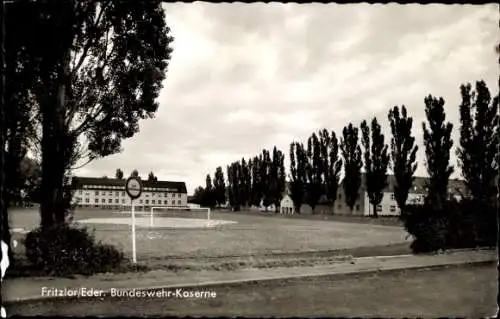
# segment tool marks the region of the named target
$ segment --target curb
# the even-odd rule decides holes
[[[329,277],[334,277],[338,278],[347,277],[358,275],[366,275],[376,273],[388,274],[398,272],[403,272],[407,270],[416,270],[435,269],[451,267],[491,265],[498,262],[495,260],[483,260],[479,261],[463,261],[454,263],[450,263],[429,265],[418,265],[402,266],[391,268],[386,268],[378,266],[364,269],[356,269],[351,271],[309,274],[281,275],[256,278],[213,281],[196,283],[176,284],[156,286],[132,288],[120,288],[117,290],[153,291],[176,289],[182,289],[223,286],[229,286],[248,283],[271,282],[278,280],[294,280],[306,278]],[[11,300],[3,301],[3,305],[9,305],[42,302],[48,302],[68,300],[103,300],[103,297],[91,296],[42,296],[38,295],[33,297],[18,298]],[[102,289],[108,296],[110,293],[111,289]],[[375,258],[373,257],[363,257],[366,258]]]

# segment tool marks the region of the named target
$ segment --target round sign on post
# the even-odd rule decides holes
[[[133,263],[137,263],[136,254],[136,249],[135,226],[135,213],[134,200],[140,197],[142,192],[142,183],[138,177],[129,177],[126,182],[125,187],[126,191],[128,195],[131,199],[131,206],[132,228],[132,247],[133,259]]]
[[[139,198],[142,192],[142,184],[139,178],[137,177],[129,177],[126,182],[126,191],[129,197],[133,200]]]

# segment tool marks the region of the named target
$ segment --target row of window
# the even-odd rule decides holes
[[[95,191],[95,196],[97,196],[102,195],[102,196],[106,195],[107,192],[109,196],[112,196],[113,195],[113,191],[107,191],[109,192],[104,191],[98,192],[100,191]],[[156,194],[158,197],[162,197],[162,194],[164,195],[163,197],[168,197],[168,195],[169,193],[153,193],[150,195],[154,198]],[[175,194],[170,192],[170,197],[174,198],[177,195],[178,198],[181,198],[181,194],[179,193]],[[120,192],[116,191],[115,194],[115,196],[120,196]],[[80,190],[78,192],[79,195],[82,195],[84,191]],[[122,193],[121,191],[121,196],[125,196],[126,194],[127,193],[123,191]],[[90,195],[89,192],[85,192],[85,195],[88,196]],[[149,197],[149,194],[145,194],[145,197]]]
[[[138,204],[149,204],[150,202],[148,199],[144,200],[140,199]],[[151,200],[151,204],[156,204],[160,205],[162,204],[162,200]],[[106,203],[106,199],[102,198],[100,202],[98,198],[96,198],[94,202],[97,203],[101,202],[102,203]],[[114,203],[119,205],[120,201],[120,200],[115,198]],[[163,204],[165,205],[169,205],[169,201],[164,199]],[[85,198],[84,202],[86,203],[90,203],[90,199],[89,198]],[[107,203],[112,204],[113,204],[113,199],[109,199],[108,198]],[[125,205],[125,199],[121,199],[121,203]],[[171,200],[171,205],[175,205],[175,200]],[[79,202],[81,201],[81,198],[76,198],[76,201]],[[181,200],[178,200],[177,203],[179,205],[181,204]]]
[[[390,212],[396,212],[396,205],[390,205]],[[382,205],[377,205],[377,212],[382,212],[383,208],[382,209]],[[359,204],[355,206],[355,211],[360,211],[360,206]],[[342,209],[342,205],[340,204],[337,205],[338,209],[340,210]]]
[[[102,189],[111,190],[109,189],[116,190],[122,190],[126,188],[123,186],[118,186],[98,185],[83,185],[83,189]],[[177,192],[178,190],[179,189],[171,188],[153,188],[147,187],[142,189],[144,190],[142,191],[161,192]]]

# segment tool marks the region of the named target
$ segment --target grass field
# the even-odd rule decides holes
[[[181,316],[246,316],[257,317],[282,316],[307,317],[311,316],[360,317],[456,317],[479,318],[493,315],[496,310],[496,265],[491,265],[450,267],[435,269],[402,271],[351,275],[347,277],[316,277],[275,281],[215,286],[207,288],[217,293],[217,297],[211,300],[138,298],[107,298],[90,300],[37,302],[10,305],[6,307],[8,315],[77,316],[83,315],[94,316]]]
[[[350,223],[345,221],[319,220],[299,218],[286,218],[279,216],[262,216],[254,214],[215,211],[211,214],[213,219],[231,220],[238,223],[223,226],[212,229],[174,229],[154,230],[153,234],[147,229],[138,229],[136,234],[138,261],[145,261],[181,258],[200,258],[224,256],[249,256],[273,254],[303,253],[344,249],[350,249],[359,247],[380,246],[410,242],[404,239],[407,235],[402,227],[397,227],[358,222]],[[112,244],[121,249],[130,257],[131,251],[131,238],[130,225],[111,225],[97,224],[87,227],[90,229],[95,228],[96,239]],[[39,225],[39,213],[35,210],[14,210],[10,215],[11,228],[31,229]],[[78,210],[75,215],[75,220],[91,218],[120,217],[110,211]],[[23,246],[19,244],[16,249],[16,253],[22,253]],[[24,236],[16,232],[14,238],[19,240]]]

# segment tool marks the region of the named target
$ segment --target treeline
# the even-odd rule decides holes
[[[293,142],[290,147],[291,197],[294,203],[296,213],[300,213],[300,206],[305,203],[314,209],[323,194],[333,208],[337,198],[337,190],[340,186],[339,171],[343,168],[344,178],[342,183],[345,204],[352,210],[360,194],[362,169],[365,175],[365,188],[372,208],[373,216],[377,218],[377,208],[383,197],[383,190],[388,185],[387,174],[391,168],[395,180],[393,191],[398,207],[404,211],[417,167],[416,155],[418,150],[412,131],[413,121],[404,105],[392,107],[388,113],[391,136],[389,146],[385,141],[380,124],[375,116],[368,125],[366,120],[362,121],[359,128],[350,123],[343,128],[340,143],[337,139],[335,132],[330,133],[325,129],[311,135],[307,141],[307,146],[301,143]],[[498,96],[492,99],[489,90],[484,81],[477,81],[475,92],[470,84],[460,86],[462,101],[460,107],[460,145],[457,151],[459,165],[462,170],[462,175],[472,198],[493,203],[497,193],[499,157],[497,148],[499,144]],[[450,198],[448,183],[454,168],[450,163],[450,154],[453,144],[452,135],[453,125],[447,121],[444,109],[445,102],[443,98],[430,95],[423,99],[427,121],[422,123],[427,171],[430,177],[424,202],[440,210]]]
[[[382,202],[384,190],[388,186],[387,171],[391,170],[394,177],[393,191],[397,204],[401,211],[405,209],[409,193],[414,181],[414,175],[418,165],[416,158],[418,149],[413,132],[413,118],[409,116],[406,106],[392,107],[387,114],[391,136],[387,142],[376,116],[369,121],[363,120],[358,128],[351,122],[343,128],[340,138],[332,131],[325,129],[312,133],[305,144],[295,141],[290,144],[289,154],[290,158],[289,192],[296,213],[300,213],[301,206],[307,203],[313,210],[323,198],[334,213],[338,190],[342,186],[345,205],[352,210],[360,196],[363,172],[366,190],[374,217],[378,217],[377,206]],[[462,100],[460,107],[460,144],[457,150],[458,163],[470,194],[463,194],[471,198],[493,202],[497,193],[499,154],[498,96],[492,99],[485,82],[477,81],[474,92],[470,84],[460,85]],[[274,147],[272,158],[267,151],[247,161],[243,159],[228,166],[226,188],[222,168],[217,168],[214,186],[208,174],[206,188],[199,187],[194,195],[199,203],[207,206],[224,205],[227,193],[230,205],[235,210],[250,205],[259,205],[262,201],[264,206],[275,205],[278,211],[285,184],[284,155]],[[450,198],[448,181],[455,168],[450,163],[450,155],[453,144],[452,135],[453,125],[446,120],[444,98],[428,95],[423,102],[427,121],[422,123],[426,165],[429,178],[425,203],[440,209]],[[343,183],[340,177],[343,168]]]
[[[125,178],[124,175],[124,173],[122,169],[118,168],[115,172],[115,178],[121,180]],[[158,181],[158,179],[156,175],[155,175],[152,170],[151,172],[149,172],[147,180],[150,182],[154,182]],[[141,178],[137,169],[135,169],[131,172],[130,176],[132,177],[136,177]],[[107,176],[102,176],[105,178],[107,178]]]
[[[213,186],[211,176],[207,174],[205,188],[200,186],[195,191],[192,202],[211,207],[225,205],[228,201],[230,206],[234,211],[238,211],[246,207],[263,205],[266,209],[273,204],[277,212],[285,190],[286,175],[283,152],[275,146],[271,151],[264,149],[262,153],[246,160],[243,157],[240,161],[236,161],[227,166],[227,186],[224,178],[224,174],[221,167],[217,167],[213,180]]]

